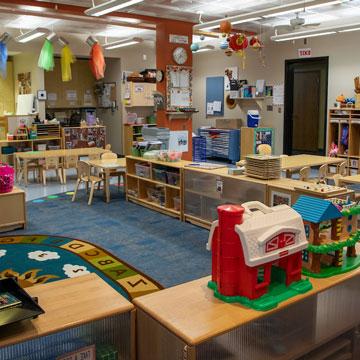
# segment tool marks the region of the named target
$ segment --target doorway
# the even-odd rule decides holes
[[[283,140],[284,154],[291,155],[302,154],[325,155],[326,151],[326,131],[328,79],[328,57],[322,57],[320,58],[298,59],[285,61],[285,98],[284,121],[284,138]]]

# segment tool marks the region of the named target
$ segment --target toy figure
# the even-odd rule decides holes
[[[338,153],[338,147],[333,141],[330,146],[329,155],[331,157],[336,157]]]

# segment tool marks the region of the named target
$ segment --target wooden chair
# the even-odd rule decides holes
[[[78,156],[74,155],[75,156],[68,156],[64,158],[63,171],[63,181],[65,185],[66,183],[66,170],[71,169],[75,169],[77,168],[78,160]]]
[[[123,179],[124,184],[125,186],[125,182],[126,176],[125,178],[126,171],[124,170],[114,170],[110,171],[110,177],[118,177],[118,186],[120,189],[121,181],[121,176]],[[101,155],[101,159],[104,160],[118,159],[117,158],[117,154],[110,152],[112,153],[105,153]],[[100,176],[103,178],[105,178],[105,173],[101,171]]]
[[[300,175],[300,180],[303,181],[308,181],[310,177],[311,169],[311,168],[307,166],[300,169],[299,173]]]
[[[327,174],[326,179],[327,180],[333,180],[335,183],[336,178],[343,177],[347,175],[347,169],[346,167],[347,163],[348,162],[344,161],[337,165],[336,173],[331,174]]]
[[[39,163],[38,161],[34,160],[35,161],[28,162],[27,165],[27,173],[26,175],[28,179],[31,172],[33,176],[33,179],[40,183],[42,182],[42,167]],[[20,159],[17,158],[16,165],[16,179],[20,184],[22,176],[23,177],[25,177],[25,171],[23,163]]]
[[[83,161],[79,161],[77,167],[77,181],[73,197],[72,196],[72,201],[74,202],[77,194],[78,188],[83,181],[86,185],[86,189],[88,193],[88,189],[90,183],[91,186],[90,195],[88,201],[88,205],[91,205],[92,203],[95,187],[95,186],[103,181],[103,179],[99,177],[91,175],[91,167],[88,163]]]
[[[42,166],[42,171],[43,185],[46,185],[46,175],[47,171],[54,170],[56,173],[59,179],[61,184],[63,184],[62,171],[62,166],[58,157],[48,157],[50,158],[45,158],[44,163]]]
[[[326,179],[328,172],[328,165],[326,164],[324,164],[320,166],[318,172],[318,176],[315,178],[310,178],[309,181],[311,182],[315,182],[319,184],[324,184],[326,183]]]

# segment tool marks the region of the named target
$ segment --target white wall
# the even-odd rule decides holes
[[[117,101],[119,109],[113,113],[109,110],[100,112],[102,119],[107,126],[108,140],[112,145],[115,152],[122,153],[122,126],[125,110],[122,104],[122,99],[123,87],[121,83],[121,75],[122,71],[140,71],[146,68],[156,68],[155,45],[149,42],[145,42],[134,46],[117,49],[110,51],[105,51],[105,56],[107,59],[107,69],[105,75],[105,81],[116,81],[118,85],[117,92]],[[17,87],[17,82],[16,77],[18,73],[25,72],[32,72],[32,91],[35,95],[39,89],[44,89],[44,71],[37,66],[38,59],[44,39],[24,44],[19,44],[12,41],[9,44],[9,51],[15,53],[14,60],[15,88]],[[89,56],[90,49],[86,43],[78,38],[68,34],[59,34],[66,38],[69,42],[72,50],[77,57],[84,57]],[[40,117],[45,118],[45,103],[40,101]],[[55,43],[55,52],[59,53],[61,48]]]
[[[247,50],[245,71],[241,71],[241,59],[237,56],[228,57],[220,51],[200,53],[194,56],[194,106],[201,111],[194,115],[194,130],[203,125],[215,125],[215,119],[205,117],[205,82],[207,76],[219,76],[223,74],[225,68],[231,66],[238,66],[240,71],[240,78],[248,79],[249,83],[253,83],[258,79],[265,79],[268,85],[284,83],[285,60],[297,58],[297,49],[311,47],[313,57],[329,56],[328,106],[332,107],[337,95],[343,93],[347,97],[352,97],[354,93],[354,77],[360,75],[360,47],[358,46],[359,32],[344,34],[340,34],[308,39],[307,46],[301,39],[294,42],[285,42],[277,43],[267,42],[264,51],[266,67],[262,67],[256,53],[252,49]],[[283,145],[283,111],[279,114],[275,106],[272,112],[266,111],[266,104],[271,104],[271,100],[266,100],[263,108],[261,126],[270,126],[275,128],[275,152],[280,155]],[[226,109],[224,117],[232,118],[239,117],[246,120],[245,116],[247,109],[254,106],[249,106],[242,109],[238,106],[234,111]]]

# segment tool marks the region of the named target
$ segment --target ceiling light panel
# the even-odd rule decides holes
[[[100,16],[124,9],[140,3],[144,1],[145,0],[112,0],[95,6],[86,10],[85,9],[85,14],[91,16]]]

